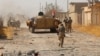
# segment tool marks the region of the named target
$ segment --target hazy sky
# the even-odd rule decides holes
[[[34,16],[36,16],[40,9],[40,2],[42,6],[43,5],[44,8],[47,1],[47,3],[51,3],[55,4],[55,0],[0,0],[0,14],[6,14],[10,13],[17,14],[24,14],[31,17]],[[67,11],[67,0],[57,0],[58,7],[59,6],[61,6],[59,7],[65,11]],[[87,2],[87,0],[68,0],[71,2]]]

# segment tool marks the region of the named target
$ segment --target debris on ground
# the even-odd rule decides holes
[[[0,49],[4,49],[4,47],[0,47]]]

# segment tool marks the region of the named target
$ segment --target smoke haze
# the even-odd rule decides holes
[[[49,3],[53,3],[54,5],[55,1],[56,0],[0,0],[0,15],[5,15],[14,14],[12,15],[20,14],[25,15],[29,17],[36,16],[40,9],[40,2],[45,8],[45,4],[46,2]],[[57,0],[57,3],[60,7],[61,8],[65,11],[67,10],[67,0]],[[69,0],[71,3],[71,1],[75,2],[80,1],[88,1],[86,0]]]

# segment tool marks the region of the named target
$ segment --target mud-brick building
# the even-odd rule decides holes
[[[82,25],[85,26],[91,25],[91,8],[87,6],[85,7],[83,7],[82,10]]]
[[[88,5],[88,3],[82,2],[71,2],[69,5],[69,15],[72,19],[73,21],[73,25],[82,25],[82,7],[84,7]]]
[[[92,18],[91,16],[91,21],[93,25],[100,25],[100,2],[95,3],[91,8],[93,10],[91,11],[92,15],[91,13]]]

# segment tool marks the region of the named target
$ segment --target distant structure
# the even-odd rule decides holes
[[[78,25],[82,25],[82,7],[84,7],[88,5],[88,3],[84,2],[71,2],[69,5],[69,15],[72,19],[73,20],[73,24]]]
[[[84,6],[86,7],[82,7],[82,25],[85,26],[91,25],[91,8],[88,6]]]
[[[94,5],[96,3],[100,1],[98,0],[88,0],[88,5],[89,7]]]
[[[57,20],[63,21],[65,19],[65,15],[66,17],[68,13],[66,12],[57,12],[56,17],[60,18]]]

